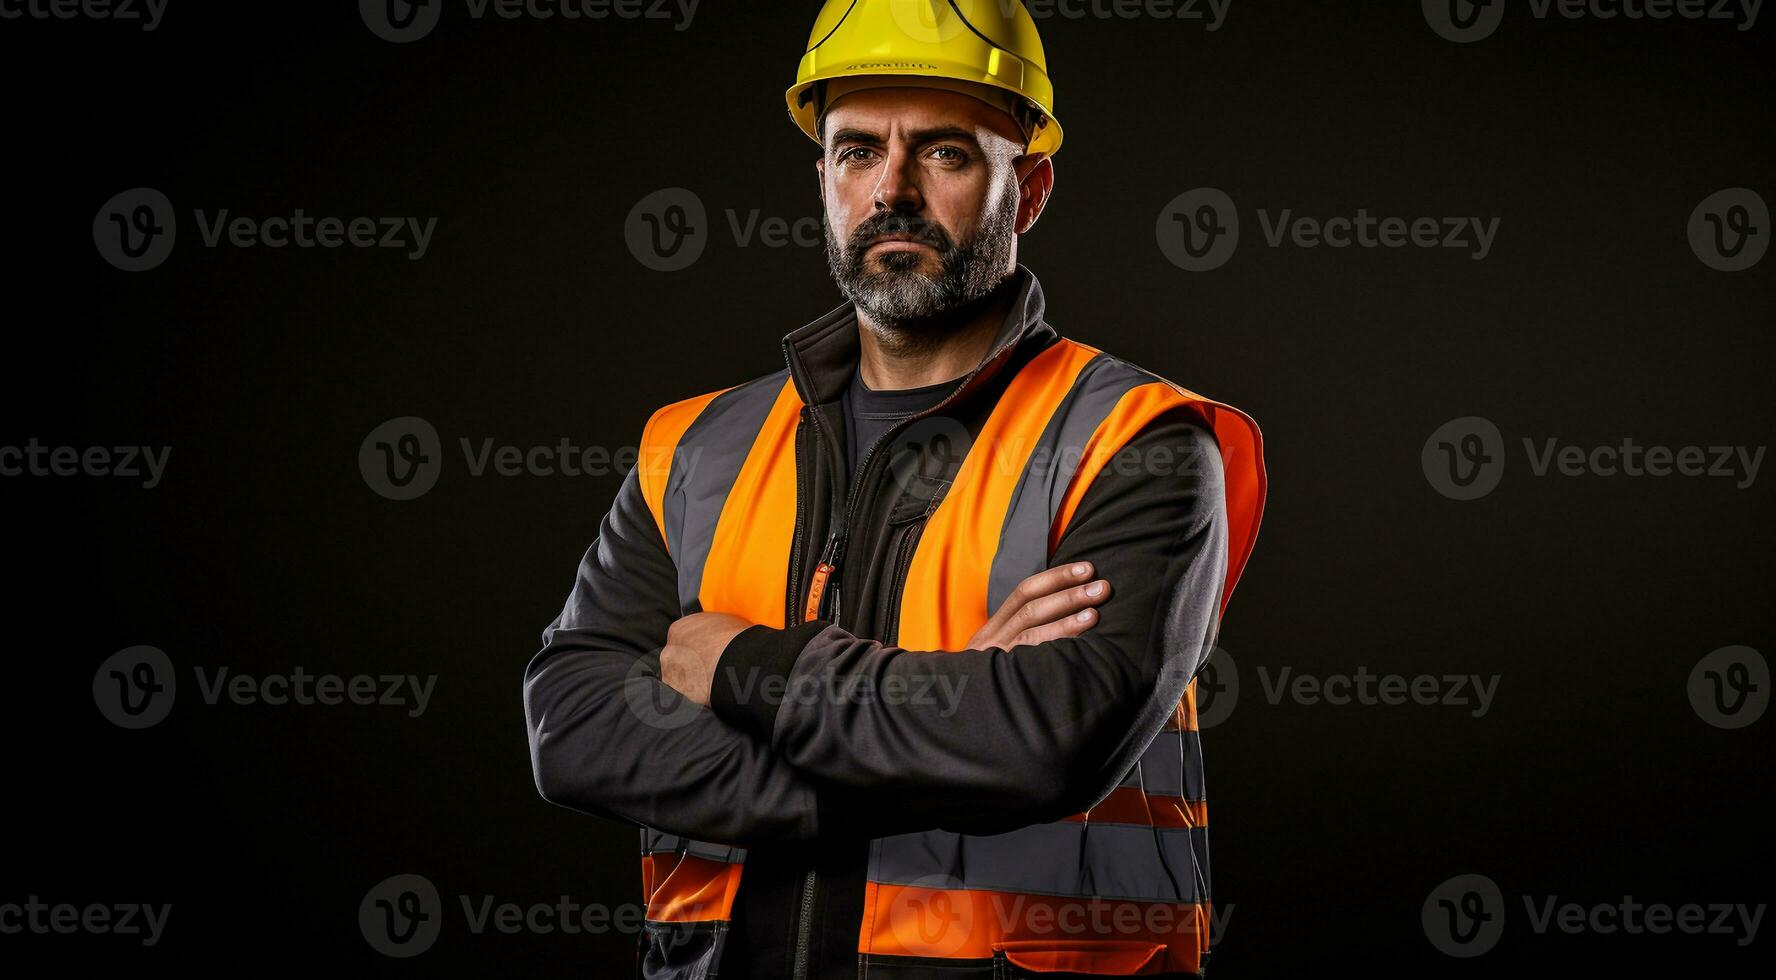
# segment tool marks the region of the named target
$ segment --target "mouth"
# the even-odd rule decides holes
[[[922,240],[909,236],[892,235],[878,238],[867,247],[866,251],[874,251],[880,249],[891,251],[908,251],[916,249],[922,249],[935,250],[933,246]]]

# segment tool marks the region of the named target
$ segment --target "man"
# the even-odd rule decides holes
[[[537,787],[549,801],[641,826],[647,919],[637,970],[647,978],[886,978],[1201,974],[1210,942],[1206,831],[1193,681],[1215,639],[1221,609],[1251,550],[1265,493],[1260,438],[1249,417],[1057,333],[1044,321],[1045,296],[1015,250],[1047,205],[1060,136],[1042,50],[1030,15],[1017,4],[828,0],[789,98],[792,117],[823,148],[817,171],[832,274],[848,302],[784,338],[785,370],[660,408],[643,430],[641,463],[626,478],[524,682]]]

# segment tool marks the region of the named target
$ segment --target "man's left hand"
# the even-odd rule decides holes
[[[755,624],[741,617],[717,612],[699,612],[680,618],[669,626],[667,641],[660,654],[661,679],[664,683],[699,705],[708,706],[716,666],[724,650],[734,636]]]

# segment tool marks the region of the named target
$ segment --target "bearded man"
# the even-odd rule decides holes
[[[828,266],[846,302],[783,337],[784,369],[658,408],[567,600],[524,674],[534,778],[549,801],[640,827],[646,921],[635,969],[646,978],[940,978],[1202,974],[1211,944],[1206,812],[1194,694],[1226,601],[1253,547],[1265,493],[1260,434],[1248,416],[1054,330],[1042,288],[1016,252],[1049,203],[1060,136],[1042,43],[1021,4],[831,0],[818,18],[788,100],[792,119],[816,142]]]

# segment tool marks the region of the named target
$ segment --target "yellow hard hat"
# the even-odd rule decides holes
[[[787,99],[791,116],[804,133],[819,143],[815,124],[825,108],[850,91],[867,88],[909,86],[944,89],[971,95],[1010,113],[1026,135],[1028,153],[1055,154],[1061,143],[1063,131],[1053,115],[1053,90],[1036,24],[1021,0],[827,0],[816,21]]]

